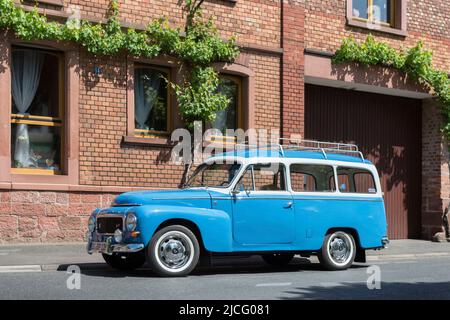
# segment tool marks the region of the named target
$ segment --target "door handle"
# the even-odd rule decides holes
[[[293,205],[294,204],[293,201],[288,201],[290,202],[285,203],[284,208],[291,208]]]

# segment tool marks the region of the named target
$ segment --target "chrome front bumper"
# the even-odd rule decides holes
[[[123,244],[113,244],[113,240],[112,237],[108,237],[105,242],[95,242],[90,238],[88,239],[87,248],[87,252],[90,254],[96,252],[108,254],[110,255],[114,253],[132,253],[137,252],[143,250],[145,246],[141,243]]]

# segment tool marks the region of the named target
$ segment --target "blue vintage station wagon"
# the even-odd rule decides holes
[[[365,262],[365,250],[384,248],[388,243],[385,209],[379,177],[375,166],[363,156],[354,145],[317,142],[314,147],[283,145],[235,150],[211,157],[197,168],[185,186],[177,190],[147,191],[130,192],[119,195],[110,208],[94,210],[88,222],[88,253],[101,252],[107,264],[117,269],[128,270],[140,267],[147,261],[152,269],[160,276],[181,276],[189,274],[197,265],[201,256],[232,254],[260,254],[269,265],[280,266],[289,264],[296,253],[304,256],[317,255],[322,265],[328,270],[342,270],[351,266],[353,262]]]

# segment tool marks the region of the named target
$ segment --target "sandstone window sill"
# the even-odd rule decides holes
[[[347,25],[354,27],[357,27],[375,31],[391,34],[404,37],[408,36],[408,34],[406,30],[399,29],[385,26],[376,24],[372,24],[357,20],[349,18],[347,20]]]
[[[63,7],[64,5],[64,1],[62,0],[38,0],[37,2],[39,3],[52,5],[57,6]]]
[[[160,137],[156,138],[148,138],[132,136],[123,136],[123,142],[124,144],[137,145],[147,146],[151,147],[168,148],[172,148],[174,145],[170,140],[169,138]]]

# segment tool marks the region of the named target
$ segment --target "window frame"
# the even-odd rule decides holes
[[[375,23],[370,20],[353,16],[353,0],[346,0],[346,24],[349,26],[362,28],[371,30],[395,35],[405,37],[408,35],[407,28],[407,0],[391,0],[391,8],[394,10],[391,10],[391,23],[389,24],[381,22]],[[367,0],[369,1],[372,3],[373,0]],[[370,16],[373,13],[369,12]]]
[[[338,188],[337,188],[335,183],[335,188],[334,190],[324,191],[316,191],[318,190],[310,191],[301,191],[295,190],[293,189],[292,180],[292,172],[291,167],[297,165],[323,166],[332,168],[333,174],[333,175],[328,178],[328,185],[330,186],[331,179],[334,178],[336,182],[336,166],[331,164],[319,164],[315,163],[299,162],[290,162],[288,168],[289,166],[289,191],[290,189],[293,193],[304,194],[315,194],[319,195],[326,194],[334,194],[336,193]],[[313,175],[307,173],[303,173],[301,174],[306,174],[313,177],[314,179],[316,190],[317,188],[317,178]]]
[[[282,162],[275,162],[265,163],[260,162],[256,163],[252,163],[247,165],[243,170],[233,187],[233,189],[236,189],[239,184],[240,180],[247,174],[250,169],[251,171],[252,185],[252,189],[250,190],[245,190],[244,192],[248,191],[252,193],[274,193],[272,192],[283,193],[290,192],[290,183],[288,186],[288,175],[287,177],[288,169],[288,165]],[[263,165],[274,165],[272,164],[277,164],[283,168],[284,174],[284,190],[255,190],[256,188],[255,176],[254,171],[254,166]]]
[[[223,78],[232,81],[237,84],[238,88],[237,107],[236,114],[237,118],[236,121],[237,127],[233,130],[241,129],[245,130],[244,104],[243,93],[243,79],[241,76],[227,73],[220,73],[218,78]],[[234,144],[238,141],[236,136],[226,136],[223,132],[221,136],[217,135],[212,135],[208,137],[209,141],[211,142],[227,144]],[[205,125],[204,123],[204,127],[208,129],[213,129],[212,124]]]
[[[368,19],[353,16],[353,0],[352,3],[352,19],[368,23],[377,24],[388,27],[394,28],[396,24],[395,23],[395,19],[396,17],[395,13],[396,9],[396,5],[395,5],[397,0],[390,0],[390,9],[389,7],[390,15],[390,21],[389,23],[382,21],[378,21],[374,20],[373,13],[373,1],[375,0],[367,0]]]
[[[167,138],[172,130],[172,107],[173,107],[171,90],[169,85],[167,85],[167,90],[166,123],[167,131],[153,130],[136,129],[135,118],[132,119],[133,123],[133,127],[132,136],[138,138],[150,139],[159,138]],[[170,67],[161,66],[148,63],[138,62],[134,62],[133,69],[133,86],[135,77],[134,77],[136,69],[145,68],[157,70],[162,72],[166,74],[169,82],[173,81],[172,80],[172,71]],[[133,108],[136,108],[134,101],[133,102]],[[133,96],[134,94],[134,86],[133,88]],[[134,110],[133,115],[135,114]]]
[[[11,100],[10,125],[15,124],[22,124],[52,127],[60,127],[60,166],[59,170],[55,170],[38,168],[15,168],[10,165],[10,170],[11,174],[48,175],[63,175],[66,170],[66,158],[64,157],[66,145],[65,146],[66,132],[65,113],[66,103],[65,90],[66,86],[65,71],[65,59],[64,52],[57,50],[45,49],[33,46],[19,45],[13,45],[11,48],[11,52],[18,50],[36,50],[55,55],[58,59],[58,110],[59,116],[57,117],[25,115],[21,115],[12,113],[12,93],[11,96]],[[10,134],[12,134],[12,127],[10,127]],[[13,72],[11,68],[11,73]],[[12,152],[10,156],[12,157]]]
[[[368,168],[361,168],[349,166],[348,166],[339,165],[335,166],[335,173],[337,180],[337,188],[336,188],[339,192],[340,194],[353,196],[354,195],[361,195],[366,196],[377,195],[380,191],[377,185],[377,183],[374,175],[372,171],[367,169]],[[354,192],[349,191],[344,192],[340,190],[339,185],[339,178],[338,169],[341,168],[353,170],[359,170],[364,172],[356,172],[356,174],[367,173],[368,175],[369,173],[372,178],[373,185],[375,190],[376,191],[372,193],[368,192],[362,193],[364,192],[356,192],[356,188],[355,179],[354,180],[355,173],[354,173],[350,175],[346,174],[348,177],[349,183],[351,183],[350,187],[349,185],[349,190],[350,190],[353,185]]]

